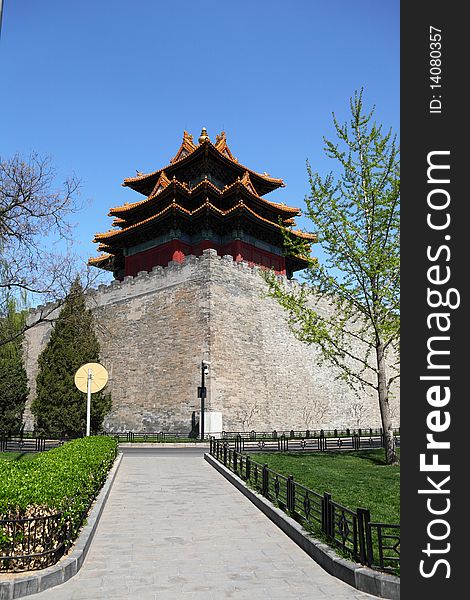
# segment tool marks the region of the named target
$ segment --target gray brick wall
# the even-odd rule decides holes
[[[298,341],[289,330],[283,309],[272,299],[266,297],[266,284],[257,270],[244,263],[235,263],[231,257],[219,257],[212,249],[199,258],[188,257],[183,265],[172,263],[166,268],[157,267],[150,273],[142,273],[121,283],[114,282],[88,294],[88,302],[93,311],[101,347],[101,360],[110,374],[108,386],[113,398],[113,410],[105,419],[105,428],[110,431],[123,430],[145,431],[190,430],[192,412],[201,406],[195,394],[200,381],[200,363],[203,358],[212,361],[208,384],[208,408],[222,411],[224,430],[254,430],[331,428],[357,425],[379,427],[380,419],[376,396],[364,392],[359,400],[344,382],[336,380],[333,367],[320,364],[317,350]],[[38,355],[48,338],[51,326],[44,324],[28,330],[25,342],[25,353],[32,398],[34,394]],[[391,402],[398,426],[398,397]],[[33,426],[28,402],[25,418],[27,426]],[[321,310],[330,310],[324,303]]]

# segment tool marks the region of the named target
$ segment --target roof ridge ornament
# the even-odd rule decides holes
[[[236,163],[239,161],[234,157],[229,148],[227,144],[226,133],[225,131],[221,131],[221,133],[216,136],[216,140],[215,147],[222,155]]]
[[[207,133],[207,130],[204,126],[198,139],[198,141],[200,145],[205,142],[208,141],[210,142],[210,139]]]
[[[183,132],[183,141],[186,141],[191,144],[194,145],[193,139],[193,135],[188,133],[185,129]]]
[[[181,144],[176,154],[170,161],[170,165],[171,165],[180,160],[184,158],[190,154],[195,150],[197,146],[193,143],[193,135],[184,130],[183,133],[183,139]]]
[[[216,141],[215,146],[217,147],[225,143],[226,143],[226,133],[225,131],[221,131],[221,133],[216,135]]]

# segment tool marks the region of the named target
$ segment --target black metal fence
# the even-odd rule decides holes
[[[21,435],[9,436],[0,436],[0,452],[40,452],[51,449],[60,445],[72,438],[66,437],[59,439],[49,439],[44,437],[38,436],[32,431],[25,431]],[[103,432],[99,435],[105,435],[114,437],[120,443],[158,442],[185,441],[197,442],[201,440],[187,432],[138,432],[126,431],[113,433],[109,432]]]
[[[261,435],[257,433],[248,437],[235,432],[233,436],[225,435],[222,440],[238,452],[268,452],[272,451],[281,452],[304,451],[355,450],[379,448],[384,447],[384,437],[381,430],[361,430],[354,432],[347,430],[335,436],[336,430],[332,431],[330,435],[326,435],[322,430],[316,435],[305,435],[311,432],[298,432],[298,435],[287,435],[283,434],[269,435]],[[394,436],[396,447],[400,446],[400,437],[397,431]]]
[[[350,509],[332,500],[331,495],[326,492],[322,495],[296,482],[292,476],[287,477],[268,468],[267,464],[261,465],[228,445],[227,441],[210,438],[210,454],[260,493],[302,524],[308,530],[319,531],[335,546],[358,562],[372,568],[392,573],[398,573],[400,562],[400,525],[375,522],[371,522],[369,510],[364,508]]]
[[[10,519],[0,519],[0,571],[15,572],[45,568],[56,563],[66,551],[69,537],[67,523],[61,511],[50,515],[26,518]]]
[[[63,444],[68,439],[50,439],[39,436],[38,437],[32,436],[6,436],[4,437],[0,437],[0,452],[42,452],[56,447]]]
[[[287,451],[304,450],[308,451],[317,450],[354,450],[384,447],[384,437],[382,428],[347,428],[348,429],[316,430],[289,430],[266,432],[257,432],[223,431],[220,436],[238,451]],[[142,432],[122,431],[105,433],[105,435],[114,436],[119,443],[125,443],[183,441],[200,442],[197,432]],[[393,429],[396,446],[400,445],[400,428]]]
[[[257,432],[253,430],[249,432],[243,431],[222,431],[221,438],[229,440],[237,438],[239,436],[244,439],[253,441],[266,440],[276,440],[283,436],[290,439],[307,439],[330,438],[345,438],[356,435],[360,437],[383,437],[383,428],[366,428],[361,428],[328,429],[302,430],[279,430]],[[395,437],[400,437],[400,428],[394,428],[393,433]]]
[[[165,442],[175,440],[184,441],[188,440],[194,442],[199,440],[195,437],[191,436],[188,432],[133,432],[130,431],[126,432],[106,433],[106,435],[115,437],[119,443],[157,442]]]

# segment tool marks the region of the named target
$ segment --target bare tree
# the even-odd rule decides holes
[[[42,158],[33,152],[26,160],[17,155],[7,159],[0,159],[0,318],[4,314],[9,301],[13,297],[18,299],[25,291],[33,304],[48,304],[49,308],[38,311],[16,335],[21,335],[27,329],[42,321],[51,319],[52,303],[59,306],[67,294],[71,284],[80,270],[80,260],[71,251],[71,225],[69,218],[81,208],[78,204],[79,180],[74,176],[66,179],[59,189],[55,189],[56,173],[49,158]],[[0,346],[12,339],[0,336]]]
[[[352,421],[355,427],[360,427],[362,422],[365,407],[363,401],[357,397],[350,406],[350,413]]]
[[[328,409],[327,405],[323,402],[317,397],[313,397],[309,402],[309,403],[302,408],[302,417],[306,427],[306,429],[311,429],[312,424],[319,426],[323,421]]]
[[[260,410],[256,400],[248,404],[245,404],[237,409],[235,415],[236,420],[241,423],[241,427],[243,432],[247,431],[247,429],[252,429],[253,425],[254,418],[260,414]]]

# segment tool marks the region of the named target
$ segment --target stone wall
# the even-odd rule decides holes
[[[234,262],[231,256],[221,258],[211,249],[199,257],[188,257],[182,265],[177,263],[113,283],[88,294],[88,302],[93,311],[101,347],[101,361],[110,373],[108,388],[112,395],[113,409],[105,420],[105,428],[110,431],[124,430],[145,431],[190,431],[192,413],[201,406],[196,394],[200,379],[201,359],[212,362],[207,380],[208,392],[207,405],[210,409],[222,411],[224,430],[314,429],[353,426],[380,426],[380,418],[376,396],[364,393],[359,400],[344,382],[336,380],[333,367],[320,364],[317,350],[298,341],[289,330],[284,310],[272,299],[266,297],[266,284],[256,268]],[[32,397],[34,393],[37,356],[49,337],[50,325],[44,324],[31,329],[26,336],[25,350]],[[394,399],[393,411],[398,426],[398,399]],[[31,428],[32,420],[28,405],[25,422]],[[324,304],[320,310],[329,310]]]

